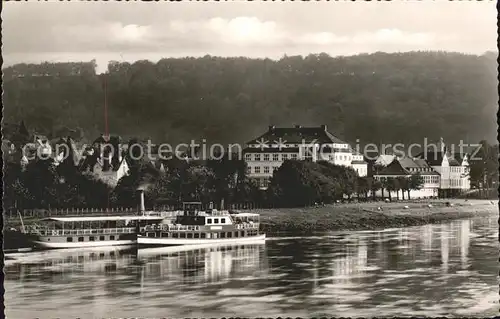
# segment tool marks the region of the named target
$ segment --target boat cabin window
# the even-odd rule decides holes
[[[84,240],[84,237],[78,237],[78,241],[81,242],[85,241]]]
[[[245,236],[245,231],[241,231],[240,233],[242,238],[243,237]]]
[[[115,236],[114,235],[110,235],[109,239],[111,240],[115,240]]]
[[[187,236],[187,238],[193,238],[193,234],[192,233],[188,233]]]
[[[238,237],[239,233],[240,232],[236,231],[234,233],[235,236],[233,237]]]
[[[202,238],[206,238],[206,233],[201,233],[200,236]]]
[[[232,232],[228,232],[227,234],[227,238],[231,238],[232,236]]]
[[[206,224],[212,224],[212,219],[211,218],[207,218],[206,222],[208,223]]]
[[[214,218],[214,224],[218,224],[219,222],[218,218]]]
[[[95,237],[91,236],[89,237],[89,241],[95,241]]]
[[[194,236],[194,238],[200,238],[200,234],[199,233],[195,233]]]
[[[224,224],[225,224],[225,218],[221,218],[221,223]]]
[[[220,238],[225,238],[226,236],[225,237],[226,233],[225,232],[221,232],[220,234]]]
[[[173,233],[173,238],[179,238],[179,234],[177,233]]]
[[[105,236],[100,236],[99,239],[100,241],[104,241],[105,240]]]
[[[180,238],[186,238],[186,233],[180,233]]]
[[[67,242],[73,242],[73,238],[71,237],[67,237]]]

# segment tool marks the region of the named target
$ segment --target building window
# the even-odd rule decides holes
[[[251,174],[251,171],[252,167],[251,166],[247,166],[246,168],[246,172],[247,174]]]
[[[264,161],[270,161],[270,154],[264,154]]]
[[[268,173],[266,174],[270,173],[270,167],[269,166],[265,166],[264,169],[264,173]]]
[[[256,166],[255,169],[255,173],[260,173],[260,167]]]
[[[78,237],[78,241],[81,242],[85,241],[84,240],[84,237]]]
[[[273,172],[277,171],[279,167],[275,166],[277,167],[273,167]]]
[[[251,161],[252,155],[250,154],[245,154],[245,160],[250,161]]]
[[[255,161],[260,161],[261,159],[261,155],[259,154],[255,154],[254,157]]]
[[[273,154],[273,161],[279,161],[279,154]]]
[[[291,154],[291,159],[293,160],[297,160],[297,154]]]
[[[67,242],[73,242],[73,238],[71,237],[67,237]]]
[[[225,218],[221,218],[221,223],[224,224],[225,224]]]

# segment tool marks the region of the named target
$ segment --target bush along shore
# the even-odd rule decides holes
[[[443,201],[420,203],[371,203],[339,205],[331,205],[319,207],[284,209],[264,209],[252,210],[252,212],[261,214],[261,231],[265,232],[272,236],[282,232],[298,234],[309,234],[328,231],[369,230],[388,228],[396,228],[443,222],[458,219],[493,216],[498,214],[498,205],[497,201],[478,200],[474,201],[454,200],[447,202]]]

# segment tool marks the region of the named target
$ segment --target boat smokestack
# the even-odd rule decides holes
[[[144,189],[140,188],[142,189],[138,189],[139,195],[139,201],[140,199],[139,206],[139,212],[142,213],[145,211],[145,206],[144,193]]]

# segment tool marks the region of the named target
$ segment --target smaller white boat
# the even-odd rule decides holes
[[[136,244],[138,220],[143,220],[160,221],[162,218],[154,216],[84,216],[80,217],[51,217],[40,220],[40,224],[30,226],[24,233],[34,245],[40,248],[74,248],[127,245]]]
[[[260,214],[249,213],[231,214],[227,211],[219,211],[214,209],[210,209],[206,211],[201,211],[201,203],[197,202],[188,202],[183,204],[183,211],[172,212],[168,215],[163,215],[164,219],[159,222],[154,220],[144,220],[140,222],[139,232],[137,236],[137,243],[140,245],[161,245],[165,246],[186,245],[223,244],[235,244],[260,240],[265,240],[265,234],[259,233],[260,219]]]

